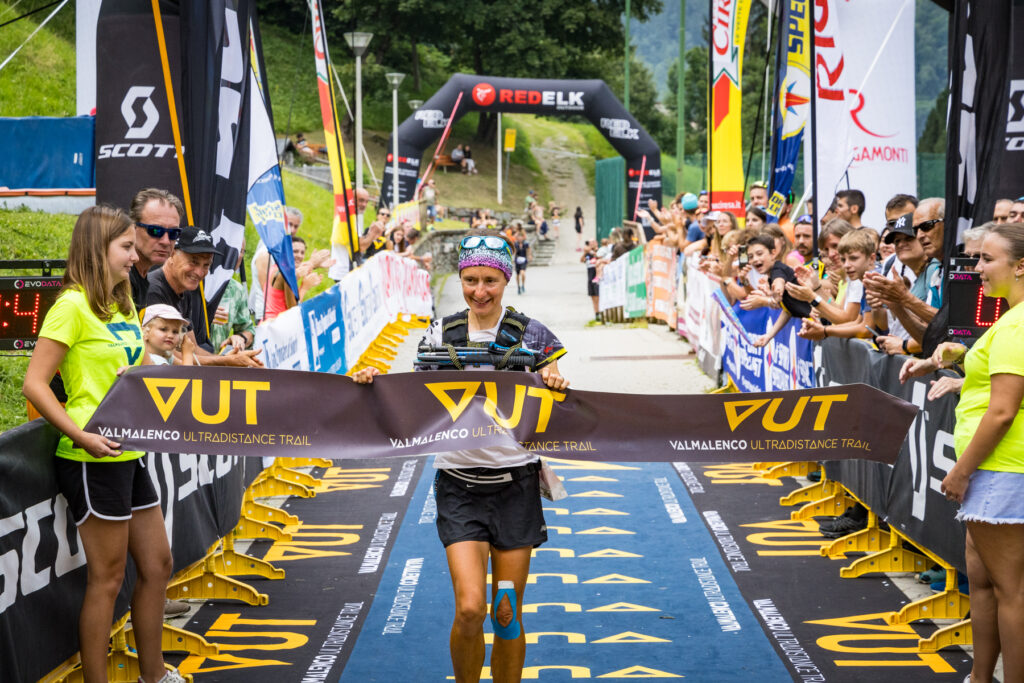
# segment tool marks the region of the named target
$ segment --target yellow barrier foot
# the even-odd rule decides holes
[[[161,635],[161,646],[163,652],[185,652],[199,656],[215,655],[219,654],[219,645],[208,641],[202,636],[187,630],[178,628],[165,623]],[[126,632],[127,641],[132,649],[136,649],[133,629],[128,628]]]
[[[326,468],[334,466],[334,461],[324,458],[303,458],[280,457],[276,458],[276,464],[287,468],[308,467],[315,467]]]
[[[266,523],[267,522],[284,525],[295,525],[299,523],[299,518],[282,509],[260,503],[254,500],[251,493],[247,490],[243,497],[242,509],[241,514],[246,517],[252,520]]]
[[[267,476],[256,480],[249,488],[254,498],[285,496],[294,496],[304,498],[311,498],[315,496],[315,492],[303,485],[271,476]]]
[[[905,624],[915,621],[929,619],[962,619],[968,614],[970,607],[970,599],[955,588],[906,604],[900,611],[889,613],[886,617],[887,623],[891,625]]]
[[[167,590],[168,597],[172,599],[236,600],[255,606],[262,606],[269,604],[269,597],[265,594],[260,593],[246,584],[231,578],[216,573],[209,568],[213,560],[208,558],[209,565],[201,575],[170,584]]]
[[[771,469],[780,464],[786,464],[783,462],[758,462],[750,464],[752,468],[757,470],[766,471]]]
[[[712,394],[731,393],[739,393],[739,389],[733,381],[731,377],[727,375],[727,382],[725,386],[716,389],[708,392]]]
[[[322,484],[321,480],[307,473],[301,472],[282,466],[275,462],[268,470],[268,475],[272,478],[300,485],[314,491],[315,496],[315,489]]]
[[[821,555],[830,559],[845,559],[847,553],[859,552],[866,553],[876,553],[892,547],[892,539],[890,533],[879,528],[875,514],[869,511],[868,524],[866,528],[835,540],[830,544],[820,547]]]
[[[217,572],[226,576],[259,576],[267,579],[276,580],[285,579],[285,570],[276,567],[265,560],[237,552],[234,548],[234,538],[230,535],[224,538],[224,549],[213,556],[214,567]]]
[[[783,506],[791,506],[799,504],[821,500],[832,496],[841,491],[842,487],[838,482],[830,480],[822,480],[822,481],[808,485],[793,491],[787,495],[780,498],[779,504]]]
[[[854,505],[857,501],[846,494],[845,490],[841,490],[832,495],[817,501],[808,503],[791,513],[790,519],[794,521],[809,519],[818,516],[838,516],[843,514],[847,507]]]
[[[899,536],[895,533],[890,533],[891,544],[888,549],[860,558],[847,567],[841,568],[840,573],[841,578],[855,578],[869,573],[882,572],[910,572],[919,573],[929,568],[931,562],[925,555],[902,547]]]
[[[268,523],[264,523],[257,520],[251,519],[243,515],[232,532],[236,538],[259,539],[266,539],[274,541],[288,541],[292,540],[291,534],[282,530],[278,527]]]
[[[799,461],[797,462],[789,462],[779,463],[769,469],[761,475],[764,478],[775,479],[779,479],[783,477],[796,477],[800,476],[805,477],[812,472],[821,470],[821,466],[818,462],[810,461]]]
[[[110,647],[107,659],[107,679],[109,683],[136,683],[141,673],[137,656],[128,650],[128,643],[125,628],[128,617],[127,614],[114,625]],[[66,683],[83,683],[84,677],[81,666],[71,671],[62,679],[56,679]],[[186,681],[192,683],[193,679],[190,675],[182,674]],[[167,670],[173,670],[172,666],[164,664]]]
[[[950,647],[970,645],[973,643],[973,637],[970,619],[966,619],[952,625],[939,629],[930,637],[918,641],[918,653],[923,654],[933,654],[943,649]]]

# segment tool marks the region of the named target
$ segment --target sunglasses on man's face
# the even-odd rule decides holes
[[[156,239],[161,239],[166,233],[170,241],[177,241],[182,231],[181,228],[167,228],[163,226],[140,223],[136,223],[137,226],[144,229],[148,235]]]
[[[937,223],[943,222],[943,219],[931,219],[914,225],[913,227],[916,231],[923,232],[927,232],[931,230]]]

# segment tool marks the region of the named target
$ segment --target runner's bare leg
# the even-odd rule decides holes
[[[456,683],[479,683],[485,652],[483,624],[487,614],[486,580],[489,544],[481,541],[464,541],[448,545],[446,552],[455,598],[455,614],[450,636],[450,650]]]

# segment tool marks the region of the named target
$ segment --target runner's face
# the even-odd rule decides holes
[[[484,266],[472,266],[462,270],[460,276],[464,298],[471,311],[479,317],[487,317],[499,311],[502,305],[502,298],[507,282],[503,273],[497,269]]]
[[[113,284],[117,284],[129,277],[131,268],[138,260],[138,255],[136,251],[136,230],[128,228],[109,243],[107,256],[109,270]]]
[[[147,233],[145,229],[136,227],[136,248],[140,257],[155,266],[163,265],[173,252],[174,244],[165,232],[160,238],[154,238]],[[181,220],[177,210],[170,204],[159,199],[151,199],[144,206],[140,213],[140,222],[145,224],[171,228],[179,227]]]

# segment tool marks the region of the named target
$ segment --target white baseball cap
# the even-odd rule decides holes
[[[184,322],[188,322],[177,309],[167,304],[154,304],[144,309],[143,326],[147,325],[153,320],[157,318],[168,320],[175,320]]]

